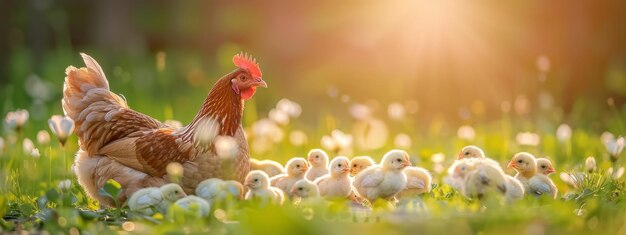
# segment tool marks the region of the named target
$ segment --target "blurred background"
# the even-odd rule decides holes
[[[302,123],[315,127],[325,113],[350,120],[350,104],[364,104],[368,111],[384,115],[394,110],[390,103],[401,104],[408,116],[420,123],[432,123],[433,118],[458,125],[498,119],[509,113],[528,119],[548,117],[556,122],[572,122],[600,130],[611,109],[623,112],[626,99],[626,1],[456,1],[450,0],[428,1],[275,1],[266,2],[236,1],[173,1],[157,0],[143,1],[99,0],[95,1],[9,0],[0,9],[0,110],[4,113],[19,108],[29,109],[33,120],[48,120],[50,113],[62,113],[60,102],[65,68],[69,65],[83,66],[78,52],[90,53],[103,66],[114,92],[124,94],[132,107],[162,120],[175,118],[186,124],[193,117],[209,89],[218,78],[233,69],[231,57],[240,51],[249,52],[258,59],[269,88],[260,90],[248,107],[260,116],[265,116],[280,98],[287,98],[303,106]]]

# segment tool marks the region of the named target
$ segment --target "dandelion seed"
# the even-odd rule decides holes
[[[337,145],[332,137],[327,135],[324,135],[321,139],[321,144],[324,148],[332,151],[336,151],[338,149],[338,145]]]
[[[166,120],[165,119],[164,124],[171,127],[175,129],[179,129],[183,127],[183,125],[180,121],[176,120]]]
[[[562,124],[557,128],[556,135],[557,138],[561,143],[571,140],[572,130],[570,126],[566,124]]]
[[[289,116],[287,113],[280,109],[271,109],[268,115],[269,119],[273,121],[278,124],[283,125],[283,126],[288,124],[290,120],[289,121]]]
[[[215,149],[218,156],[222,158],[231,158],[237,155],[239,148],[236,139],[230,136],[218,136],[215,141]]]
[[[408,149],[411,147],[412,141],[409,135],[402,133],[397,135],[396,135],[394,139],[394,144],[396,148],[407,149]]]
[[[347,148],[351,147],[353,139],[354,138],[350,135],[343,132],[339,130],[334,130],[330,133],[332,137],[340,148]]]
[[[18,110],[11,112],[7,113],[6,117],[5,118],[5,124],[8,129],[17,131],[21,131],[21,130],[28,120],[29,118],[29,112],[26,110],[22,109],[18,109]]]
[[[434,164],[433,165],[433,170],[435,173],[440,174],[444,172],[445,168],[442,164],[438,163]]]
[[[295,146],[302,146],[307,143],[308,139],[306,134],[303,131],[299,130],[294,130],[290,133],[289,137],[290,143],[294,145]]]
[[[587,171],[587,172],[592,173],[596,170],[596,161],[594,157],[590,156],[585,160],[585,164]]]
[[[300,116],[302,111],[302,109],[300,105],[299,104],[288,99],[282,99],[278,101],[276,108],[290,116],[288,117],[296,118]]]
[[[440,152],[441,153],[436,153],[431,156],[431,161],[434,163],[442,163],[445,159],[445,154],[444,154]]]
[[[64,146],[67,140],[67,139],[72,133],[74,129],[74,121],[68,117],[64,116],[57,115],[53,115],[48,121],[49,127],[54,135],[55,135],[61,144],[63,146]]]
[[[35,148],[31,150],[30,155],[31,157],[35,158],[39,158],[41,156],[39,150],[40,149]]]
[[[70,189],[71,185],[71,180],[67,179],[66,180],[62,180],[57,184],[57,188],[60,190],[66,190]]]
[[[457,135],[459,139],[462,139],[471,141],[475,139],[475,135],[476,135],[474,128],[468,125],[464,125],[460,127],[459,128],[457,131]]]
[[[388,105],[388,110],[387,108],[388,116],[393,120],[400,120],[404,119],[406,113],[406,109],[405,108],[402,104],[398,103],[392,103]]]
[[[269,119],[265,118],[260,120],[259,120],[252,125],[252,132],[253,136],[257,139],[268,139],[275,143],[282,141],[284,137],[283,130],[272,121]]]
[[[350,113],[352,117],[358,120],[366,120],[370,118],[372,114],[372,110],[366,105],[357,103],[358,104],[352,104],[349,108],[349,113]]]
[[[538,134],[530,132],[521,132],[516,135],[516,141],[519,145],[532,146],[538,146],[540,142],[540,137]]]
[[[22,141],[23,152],[26,154],[30,154],[33,150],[35,147],[32,141],[28,138],[24,138],[23,143]]]
[[[50,136],[48,132],[44,130],[40,130],[37,134],[37,142],[41,145],[48,145],[50,141]]]

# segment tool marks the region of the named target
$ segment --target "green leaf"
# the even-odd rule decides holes
[[[51,189],[46,192],[45,197],[47,197],[48,202],[49,201],[56,202],[58,201],[60,196],[59,192],[55,189]]]

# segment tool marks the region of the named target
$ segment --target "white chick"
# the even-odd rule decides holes
[[[551,197],[556,199],[558,193],[558,189],[554,183],[548,176],[556,171],[555,170],[550,160],[545,158],[536,158],[537,168],[537,175],[529,180],[529,185],[532,185],[532,188],[537,188],[536,194],[545,193],[549,194]]]
[[[210,212],[210,204],[204,199],[196,196],[190,195],[185,197],[178,200],[174,203],[176,207],[183,209],[183,210],[191,213],[195,213],[197,216],[202,217],[208,216]]]
[[[239,182],[231,180],[227,181],[222,180],[217,178],[212,178],[203,181],[199,183],[195,190],[196,195],[212,203],[220,202],[228,198],[241,199],[243,196],[243,186]]]
[[[350,195],[352,190],[351,181],[349,175],[349,166],[350,162],[347,157],[340,156],[334,158],[330,163],[330,174],[321,177],[314,181],[318,187],[320,192],[320,195],[326,198],[346,198]]]
[[[286,165],[285,170],[288,174],[283,174],[272,177],[270,181],[271,186],[281,189],[291,200],[292,195],[289,192],[295,182],[299,180],[304,179],[304,175],[308,169],[308,164],[306,160],[302,158],[293,158],[288,161]]]
[[[259,170],[263,171],[267,173],[269,177],[272,177],[284,173],[283,171],[283,167],[280,163],[270,160],[264,160],[250,159],[250,166],[251,170]]]
[[[295,196],[303,199],[314,198],[319,198],[320,194],[318,186],[314,183],[313,182],[306,179],[302,179],[302,180],[297,181],[293,186],[290,192],[291,194]]]
[[[463,194],[467,197],[472,198],[476,198],[480,199],[491,192],[497,192],[503,195],[506,193],[507,188],[505,175],[501,168],[494,166],[490,164],[485,164],[479,163],[474,165],[474,169],[466,175],[465,180]]]
[[[401,150],[391,150],[385,154],[380,164],[368,168],[357,174],[353,184],[359,196],[366,199],[372,203],[377,199],[381,198],[387,200],[393,200],[396,195],[405,187],[407,179],[406,175],[401,171],[406,167],[411,166],[408,153]]]
[[[359,172],[367,168],[376,164],[374,160],[371,157],[367,156],[359,156],[352,158],[350,162],[350,176],[352,177],[356,176]]]
[[[550,160],[546,158],[537,158],[536,160],[537,168],[537,172],[544,175],[548,176],[553,173],[555,172],[555,170]]]
[[[509,175],[505,175],[506,183],[506,187],[505,202],[508,203],[512,203],[523,198],[524,196],[525,190],[524,192],[524,187],[520,181]]]
[[[308,161],[312,167],[305,174],[306,179],[311,181],[315,181],[316,179],[329,173],[328,164],[329,158],[326,152],[320,149],[312,149],[307,155]]]
[[[419,167],[406,167],[403,171],[407,177],[407,181],[406,186],[398,195],[399,198],[403,198],[414,197],[421,194],[430,192],[431,190],[432,177],[430,173],[426,169]]]
[[[471,158],[465,158],[467,159],[456,160],[448,169],[448,175],[444,179],[444,183],[449,185],[456,190],[462,192],[464,187],[465,179],[466,175],[473,170],[474,165],[476,162],[476,160]]]
[[[144,188],[137,191],[130,197],[127,203],[131,211],[135,211],[145,215],[151,215],[157,212],[165,212],[170,204],[181,198],[187,196],[181,187],[177,184],[169,183],[171,184],[165,184],[158,188],[154,187]],[[157,209],[159,211],[154,211],[153,208]]]
[[[249,172],[244,182],[245,187],[249,189],[245,196],[245,200],[251,200],[256,198],[260,200],[262,205],[266,205],[268,203],[272,203],[278,205],[282,204],[285,200],[283,192],[279,189],[269,185],[269,178],[267,174],[263,171],[258,170],[254,170]]]
[[[549,195],[553,198],[556,198],[558,193],[557,189],[553,182],[547,175],[541,174],[537,174],[537,163],[536,159],[532,154],[525,152],[520,152],[514,156],[510,163],[509,163],[508,167],[514,169],[518,172],[515,178],[519,180],[524,187],[525,193],[529,195],[539,196],[544,195]]]

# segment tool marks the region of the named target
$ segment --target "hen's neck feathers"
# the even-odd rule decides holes
[[[226,135],[233,136],[241,125],[241,121],[243,112],[243,99],[232,90],[231,83],[232,73],[219,79],[213,87],[204,101],[201,108],[190,124],[182,129],[182,134],[185,140],[190,140],[193,136],[194,132],[198,129],[198,126],[203,120],[210,119],[218,123],[220,128],[219,131],[219,135]]]

